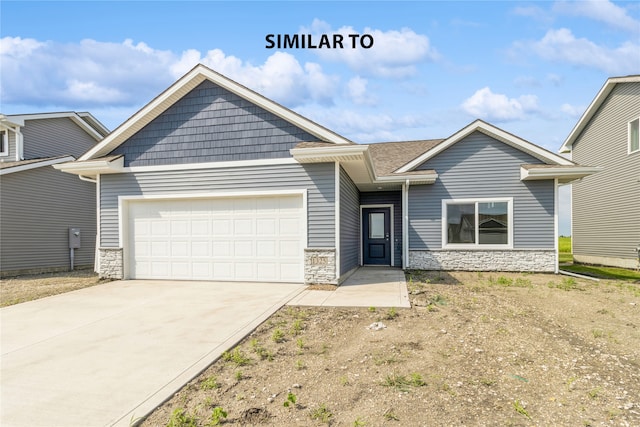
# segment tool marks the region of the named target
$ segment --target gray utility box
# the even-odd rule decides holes
[[[79,228],[69,228],[69,248],[72,249],[77,249],[81,248],[81,233]]]

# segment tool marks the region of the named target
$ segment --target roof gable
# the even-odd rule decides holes
[[[481,120],[476,120],[451,136],[406,164],[395,171],[397,173],[406,173],[414,170],[427,161],[465,138],[474,132],[480,132],[494,139],[526,153],[547,164],[562,165],[574,165],[574,163],[562,157],[494,126]]]
[[[588,125],[594,116],[613,90],[617,84],[632,83],[640,83],[640,75],[632,75],[630,76],[609,78],[605,83],[572,130],[567,138],[559,150],[562,153],[566,153],[570,152],[574,143]]]
[[[277,103],[218,73],[200,63],[117,128],[98,145],[83,155],[79,160],[86,160],[103,156],[114,151],[118,147],[150,123],[177,102],[206,80],[269,112],[316,137],[317,140],[329,142],[335,144],[353,144],[351,141],[284,107]]]
[[[43,120],[64,118],[68,118],[89,135],[96,141],[101,141],[109,132],[107,128],[91,114],[87,112],[78,112],[70,111],[68,112],[52,112],[44,113],[24,114],[0,116],[0,122],[5,122],[10,125],[21,127],[25,127],[25,121],[36,120]]]

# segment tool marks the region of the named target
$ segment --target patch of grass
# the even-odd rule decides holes
[[[384,414],[383,417],[388,421],[397,421],[401,420],[399,418],[392,409],[387,409]]]
[[[559,284],[554,281],[548,282],[547,286],[550,288],[554,288],[563,290],[568,291],[579,289],[578,284],[575,278],[571,277],[564,277]]]
[[[217,381],[217,379],[214,375],[201,382],[200,387],[203,390],[209,390],[216,389],[220,387],[220,385]]]
[[[562,270],[576,273],[602,279],[613,280],[632,281],[636,281],[640,280],[640,272],[632,270],[620,268],[612,267],[599,266],[576,264],[568,266],[563,266]]]
[[[236,370],[234,374],[234,378],[239,382],[240,381],[244,378],[243,373],[241,370]]]
[[[604,337],[604,331],[600,329],[593,329],[592,332],[593,337],[597,339],[600,338]]]
[[[285,335],[283,331],[281,329],[277,328],[276,328],[273,333],[272,336],[272,340],[276,343],[280,343],[284,341],[285,339]]]
[[[497,284],[503,286],[511,286],[513,283],[513,279],[508,278],[504,276],[499,276],[497,280],[496,281]]]
[[[559,248],[559,252],[564,253],[568,253],[570,254],[572,250],[572,240],[571,236],[560,236],[558,239]]]
[[[485,386],[490,387],[496,384],[497,382],[498,381],[488,378],[484,377],[479,379],[480,384],[484,385]]]
[[[328,424],[333,416],[332,412],[327,408],[325,404],[321,404],[320,406],[311,412],[310,416],[312,420],[316,420],[326,424]]]
[[[600,387],[597,387],[591,390],[587,393],[588,395],[591,399],[595,399],[600,395],[601,389]]]
[[[395,373],[391,373],[386,376],[382,383],[383,386],[388,387],[393,387],[398,389],[398,390],[406,392],[409,387],[418,387],[425,386],[426,384],[421,375],[417,373],[412,373],[409,378],[403,375],[399,375]]]
[[[288,392],[287,397],[283,404],[284,407],[290,407],[295,406],[297,399],[296,395],[290,392]]]
[[[339,381],[342,386],[346,386],[350,384],[347,376],[343,376],[339,378]]]
[[[227,412],[221,407],[215,407],[212,412],[209,425],[212,426],[220,425],[227,416]]]
[[[251,359],[244,354],[240,348],[236,347],[233,351],[229,352],[230,351],[225,351],[222,355],[222,359],[227,362],[231,362],[236,364],[238,366],[245,366],[251,364]]]
[[[376,307],[370,306],[369,308],[368,306],[368,311],[372,313],[376,312]]]
[[[531,418],[529,414],[525,408],[519,400],[515,400],[512,404],[516,412],[522,415],[531,420]]]
[[[172,413],[169,421],[166,427],[198,427],[198,419],[188,414],[184,409],[180,408],[176,408]]]
[[[356,427],[362,427],[366,425],[366,422],[359,417],[354,421],[353,426]]]
[[[261,345],[261,343],[255,338],[250,341],[250,345],[253,351],[259,356],[261,360],[265,360],[272,361],[274,358],[274,354]]]
[[[392,320],[398,317],[399,313],[398,313],[396,308],[395,307],[391,307],[387,312],[385,318],[387,320]]]
[[[298,370],[302,370],[306,368],[305,362],[299,359],[297,360],[296,361],[296,369]]]
[[[304,329],[304,324],[302,320],[298,319],[295,319],[293,323],[290,331],[291,335],[296,336],[300,334]]]

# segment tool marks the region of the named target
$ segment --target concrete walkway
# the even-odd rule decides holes
[[[1,340],[0,389],[0,426],[54,427],[130,426],[131,421],[151,411],[245,336],[305,287],[299,284],[149,281],[140,280],[114,282],[0,309]]]
[[[349,278],[333,291],[315,290],[305,290],[291,300],[287,305],[308,306],[366,307],[402,307],[409,308],[410,305],[404,272],[398,268],[365,266],[358,269]]]

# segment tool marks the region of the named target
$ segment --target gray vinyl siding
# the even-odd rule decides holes
[[[434,169],[439,176],[434,185],[412,185],[409,190],[409,249],[437,250],[442,248],[442,200],[452,199],[513,197],[514,249],[554,248],[554,180],[529,181],[525,182],[520,180],[520,165],[525,164],[542,163],[533,157],[479,132],[475,132],[423,164],[418,169]]]
[[[21,130],[24,142],[23,153],[25,160],[66,155],[71,155],[77,158],[94,146],[98,142],[76,124],[70,118],[56,118],[50,119],[25,120],[25,125]]]
[[[116,149],[111,154],[125,154],[125,166],[140,166],[247,160],[290,157],[289,150],[299,143],[305,141],[318,141],[318,138],[294,126],[285,120],[222,88],[209,81],[205,81],[186,95]]]
[[[7,134],[8,148],[8,154],[6,155],[0,156],[0,162],[9,162],[16,161],[16,150],[15,133],[11,131],[5,130]]]
[[[359,191],[351,179],[341,166],[340,171],[340,274],[342,275],[359,266],[360,234],[359,205]]]
[[[603,170],[572,185],[572,235],[573,254],[628,259],[633,259],[638,255],[634,250],[640,243],[640,151],[628,155],[628,122],[640,116],[640,83],[619,83],[614,88],[573,145],[572,159],[581,165],[600,166]]]
[[[69,266],[68,227],[77,227],[81,229],[81,248],[75,251],[75,265],[93,266],[95,251],[96,225],[96,189],[95,184],[78,180],[77,176],[64,173],[47,166],[1,176],[0,183],[0,265],[2,271],[55,268]]]
[[[394,240],[393,244],[394,262],[394,267],[402,267],[402,242],[403,238],[402,231],[402,196],[400,191],[383,191],[379,192],[369,193],[364,192],[360,194],[360,205],[367,205],[393,204],[393,222]]]
[[[100,176],[100,193],[101,205],[100,226],[102,247],[119,247],[118,210],[118,196],[161,195],[173,195],[180,197],[185,194],[303,189],[307,189],[307,224],[308,248],[335,248],[335,167],[334,163],[299,165],[300,164],[230,168],[112,174]]]

